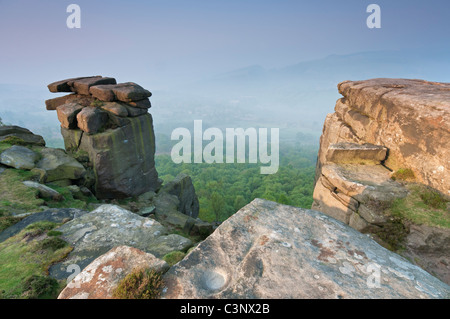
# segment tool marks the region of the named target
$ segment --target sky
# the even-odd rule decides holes
[[[340,0],[305,1],[273,0],[166,0],[134,1],[100,0],[40,1],[0,0],[0,83],[43,85],[67,77],[87,75],[115,76],[120,82],[133,81],[157,87],[172,81],[187,81],[254,65],[260,65],[267,68],[277,68],[334,54],[349,54],[357,52],[427,48],[448,48],[450,44],[450,1],[446,0],[388,0]],[[377,3],[381,9],[381,29],[369,29],[366,24],[367,14],[366,9],[370,3]],[[73,2],[81,7],[81,29],[69,29],[65,23],[69,14],[66,9]]]

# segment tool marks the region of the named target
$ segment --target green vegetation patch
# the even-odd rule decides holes
[[[28,180],[33,180],[35,173],[30,171],[8,168],[0,174],[0,231],[1,231],[21,220],[12,216],[18,214],[32,212],[41,212],[45,206],[52,208],[69,208],[86,209],[90,203],[98,203],[98,200],[93,197],[89,197],[83,196],[79,199],[75,199],[68,188],[51,184],[47,185],[61,194],[65,199],[61,201],[56,201],[49,198],[39,198],[38,194],[38,190],[25,186],[22,182]]]
[[[406,181],[415,181],[416,179],[414,172],[411,169],[407,168],[401,168],[394,172],[391,177],[393,180]]]
[[[33,235],[40,235],[45,233],[51,230],[57,226],[58,224],[48,221],[40,221],[29,225],[24,229],[27,231],[33,233]]]
[[[91,102],[90,106],[93,107],[100,107],[104,105],[105,104],[101,101],[97,99],[96,99],[92,102]]]
[[[147,269],[136,269],[124,278],[120,282],[113,292],[113,297],[117,299],[156,299],[160,297],[161,292],[163,285],[162,274],[153,270]]]
[[[6,216],[10,216],[12,212],[20,213],[41,211],[40,206],[44,204],[44,200],[37,197],[38,191],[32,188],[25,186],[22,182],[29,179],[33,176],[33,173],[24,170],[12,169],[7,169],[2,173],[0,175],[0,192],[1,196],[0,205],[0,217]]]
[[[376,226],[373,226],[366,230],[366,233],[369,233],[376,236],[374,237],[379,240],[376,241],[387,249],[396,252],[400,250],[404,249],[404,241],[408,234],[408,230],[400,218],[393,218],[395,219],[385,224],[380,227]]]
[[[52,184],[47,184],[47,186],[53,189],[59,193],[64,197],[64,201],[54,201],[50,199],[46,199],[47,205],[51,208],[68,208],[87,209],[88,203],[99,202],[93,198],[89,198],[87,197],[82,200],[76,199],[73,196],[71,192],[67,187],[63,187]]]
[[[400,199],[396,199],[388,210],[389,213],[393,216],[406,219],[415,224],[420,224],[437,227],[450,228],[450,212],[447,207],[448,201],[438,192],[424,185],[418,184],[409,184],[405,186],[409,189],[409,193],[407,197]]]
[[[47,277],[48,268],[53,264],[65,258],[72,249],[68,244],[58,237],[48,237],[47,232],[59,224],[47,222],[39,222],[30,225],[20,233],[8,239],[0,244],[0,298],[26,299],[29,298],[56,298],[64,283],[59,283],[52,279]]]
[[[11,226],[21,221],[24,217],[5,216],[1,217],[0,218],[0,232],[1,232]]]
[[[179,251],[174,251],[167,254],[163,257],[163,260],[167,262],[170,265],[168,266],[172,266],[174,265],[183,259],[186,255],[186,253]]]
[[[0,144],[0,153],[12,147],[14,145],[9,143],[8,142],[2,141],[1,141]]]
[[[32,275],[26,279],[22,284],[22,292],[23,290],[22,296],[27,299],[54,299],[54,297],[58,295],[59,291],[59,284],[56,279],[39,275]]]
[[[18,137],[14,136],[7,136],[7,137],[3,139],[1,143],[4,144],[8,144],[12,146],[13,145],[17,145],[24,146],[29,144],[24,141],[24,140]]]

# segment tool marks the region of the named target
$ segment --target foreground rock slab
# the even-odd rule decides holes
[[[153,255],[132,247],[126,246],[118,246],[96,259],[74,278],[59,295],[57,299],[112,299],[114,290],[117,286],[119,282],[135,269],[152,269],[158,272],[164,272],[169,269],[169,265],[164,261],[157,258]]]
[[[77,267],[82,270],[95,259],[104,254],[114,247],[124,245],[130,246],[152,254],[159,258],[172,251],[184,251],[192,246],[192,242],[186,238],[175,234],[167,235],[167,229],[155,220],[138,216],[138,215],[115,205],[103,205],[90,213],[83,215],[63,225],[55,230],[59,231],[63,233],[62,238],[74,247],[73,251],[69,254],[67,259],[60,263],[54,265],[48,270],[51,276],[58,279],[65,279],[72,273],[68,271],[71,265]]]
[[[223,223],[216,231],[200,244],[183,260],[169,270],[164,277],[166,284],[163,297],[169,298],[337,298],[450,298],[450,287],[400,256],[387,250],[365,235],[338,221],[320,212],[287,206],[264,200],[256,199]]]

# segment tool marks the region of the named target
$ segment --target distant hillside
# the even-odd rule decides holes
[[[205,127],[279,127],[281,139],[295,141],[297,133],[310,134],[312,142],[320,136],[325,115],[333,112],[335,103],[340,96],[336,89],[338,83],[345,80],[358,80],[382,77],[405,78],[419,78],[433,81],[450,82],[450,53],[449,49],[440,50],[429,50],[365,52],[346,55],[332,55],[325,58],[300,63],[276,69],[269,69],[256,65],[224,73],[201,80],[195,79],[181,87],[175,85],[163,91],[148,89],[153,92],[151,112],[154,118],[155,131],[169,135],[173,129],[180,126],[190,128],[194,119],[202,119]],[[44,100],[50,97],[46,87],[27,87],[20,85],[0,84],[0,117],[7,123],[22,125],[43,136],[46,140],[61,141],[56,113],[45,112]]]
[[[264,126],[281,128],[281,138],[294,139],[296,132],[308,133],[316,136],[320,135],[326,114],[333,112],[335,103],[340,96],[336,89],[338,83],[345,80],[358,80],[382,77],[403,78],[419,78],[433,81],[450,82],[450,71],[449,50],[433,50],[425,51],[416,50],[412,51],[391,51],[367,52],[344,55],[332,55],[322,59],[303,62],[277,69],[269,69],[256,65],[213,76],[205,80],[193,82],[182,87],[177,87],[165,92],[154,92],[152,102],[155,107],[152,113],[163,119],[163,126],[168,127],[192,124],[192,119],[202,119],[210,125],[221,127],[230,126]],[[164,127],[160,127],[157,132],[165,132]],[[183,114],[175,118],[174,114]]]

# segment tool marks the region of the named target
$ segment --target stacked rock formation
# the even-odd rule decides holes
[[[339,84],[338,88],[343,97],[336,102],[335,113],[327,115],[321,137],[316,174],[313,209],[326,213],[360,231],[376,235],[380,232],[391,233],[387,236],[394,236],[398,226],[406,238],[404,244],[409,258],[419,260],[421,265],[427,270],[435,273],[446,282],[450,282],[450,255],[448,249],[444,249],[450,241],[450,230],[442,227],[427,227],[423,225],[411,225],[410,221],[393,224],[394,219],[386,211],[394,201],[408,195],[409,191],[404,182],[395,181],[392,177],[396,171],[407,170],[415,176],[415,182],[440,192],[444,198],[450,195],[450,98],[450,84],[430,82],[419,80],[393,79],[373,79],[365,81],[346,81]]]
[[[155,145],[152,116],[147,112],[151,105],[149,99],[151,92],[132,82],[118,84],[114,78],[97,76],[68,79],[52,83],[48,85],[50,92],[72,92],[67,95],[45,101],[47,110],[56,110],[58,118],[61,123],[61,132],[64,138],[66,150],[78,156],[87,155],[86,167],[90,168],[94,179],[93,184],[89,185],[98,198],[124,198],[139,195],[148,191],[156,190],[160,185],[154,163]]]
[[[335,113],[328,115],[325,121],[321,142],[317,172],[319,177],[322,166],[331,161],[327,158],[334,144],[345,142],[359,144],[370,143],[389,150],[388,156],[383,159],[381,153],[374,154],[374,161],[381,162],[392,170],[396,170],[400,168],[408,168],[413,170],[419,182],[430,186],[450,196],[450,180],[448,176],[450,169],[450,100],[450,83],[439,83],[420,80],[394,79],[373,79],[365,81],[346,81],[339,84],[337,89],[344,96],[336,102]],[[364,149],[358,152],[358,157],[369,150]]]

